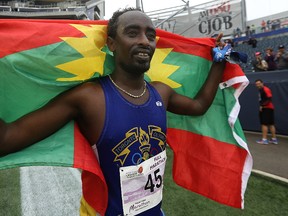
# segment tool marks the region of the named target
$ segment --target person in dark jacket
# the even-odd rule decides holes
[[[277,66],[275,60],[275,56],[273,52],[273,49],[270,47],[269,46],[266,50],[266,54],[264,58],[264,59],[267,63],[268,65],[268,69],[266,70],[271,71],[278,69],[277,68]]]
[[[288,54],[285,50],[285,46],[283,45],[279,45],[277,55],[276,53],[275,61],[277,65],[277,67],[279,70],[288,69]]]

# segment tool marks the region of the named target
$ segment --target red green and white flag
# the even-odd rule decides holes
[[[1,42],[0,57],[0,118],[10,122],[42,106],[55,96],[72,87],[90,79],[112,73],[114,66],[113,57],[106,46],[106,27],[107,21],[43,20],[0,20],[0,38]],[[252,167],[252,161],[238,117],[239,109],[238,97],[248,84],[248,80],[239,66],[234,64],[227,64],[223,78],[213,103],[205,115],[197,117],[183,116],[168,113],[168,143],[174,152],[173,171],[173,176],[176,183],[183,187],[226,205],[238,208],[244,208],[244,195]],[[97,160],[90,146],[80,132],[75,122],[70,122],[51,136],[27,148],[0,158],[0,169],[4,169],[22,166],[35,166],[39,165],[72,167],[82,169],[82,189],[84,198],[89,205],[103,216],[106,209],[108,196],[106,183]],[[214,39],[206,38],[187,38],[157,29],[157,48],[151,63],[151,67],[144,77],[149,81],[161,81],[167,84],[182,94],[193,97],[201,87],[207,76],[212,63],[210,52],[215,43]]]

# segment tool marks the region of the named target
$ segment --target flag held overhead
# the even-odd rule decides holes
[[[106,21],[69,20],[65,21],[53,20],[0,20],[0,40],[6,42],[1,45],[0,56],[0,81],[1,85],[0,104],[0,117],[8,122],[15,120],[21,116],[42,106],[55,96],[68,89],[87,80],[110,74],[113,70],[114,66],[112,53],[106,48]],[[248,149],[242,129],[238,120],[239,105],[238,97],[249,82],[238,65],[227,64],[222,83],[225,88],[218,90],[214,102],[204,116],[198,117],[179,116],[168,112],[168,143],[174,151],[174,162],[173,175],[176,183],[188,189],[221,203],[238,208],[244,208],[244,195],[252,166],[252,159]],[[99,213],[104,214],[107,203],[107,187],[96,156],[74,122],[70,122],[56,133],[34,145],[20,151],[0,158],[0,169],[4,169],[21,166],[46,165],[72,167],[83,169],[82,182],[84,200]],[[193,97],[201,87],[207,76],[212,62],[211,53],[215,40],[208,38],[187,38],[157,29],[157,41],[156,50],[151,63],[151,69],[144,75],[147,81],[161,81],[172,87],[178,92],[189,97]],[[103,199],[99,199],[94,195],[100,192]]]

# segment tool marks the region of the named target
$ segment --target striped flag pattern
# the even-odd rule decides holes
[[[55,96],[64,91],[87,80],[112,73],[114,67],[113,56],[105,45],[107,21],[84,21],[24,20],[0,20],[0,35],[1,41],[5,41],[0,51],[0,117],[9,122],[14,120],[25,114],[42,106]],[[240,67],[234,64],[227,64],[223,78],[213,103],[205,115],[196,117],[183,116],[167,113],[168,119],[168,143],[174,151],[174,160],[173,175],[176,183],[188,189],[221,203],[238,208],[244,208],[244,194],[252,167],[252,158],[249,152],[242,129],[237,117],[240,109],[238,98],[249,82]],[[0,169],[14,168],[20,166],[59,166],[79,168],[83,170],[82,175],[82,187],[84,199],[100,214],[104,214],[107,203],[107,186],[98,162],[88,143],[80,132],[75,122],[70,122],[56,133],[38,143],[20,151],[0,158]],[[216,41],[209,38],[187,38],[157,29],[157,48],[151,63],[151,68],[145,75],[146,81],[160,81],[170,86],[180,93],[190,97],[194,96],[201,87],[207,76],[212,63],[210,51]],[[96,191],[102,193],[101,197],[95,197]]]

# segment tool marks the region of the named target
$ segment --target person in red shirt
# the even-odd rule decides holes
[[[264,85],[263,81],[260,79],[255,80],[255,84],[259,91],[259,106],[260,104],[259,112],[259,116],[261,125],[262,135],[262,139],[258,140],[257,143],[262,144],[267,144],[271,143],[274,144],[278,144],[278,142],[276,136],[276,130],[274,124],[274,106],[272,102],[272,92],[268,87]],[[272,137],[268,142],[267,138],[268,130],[270,130]]]

